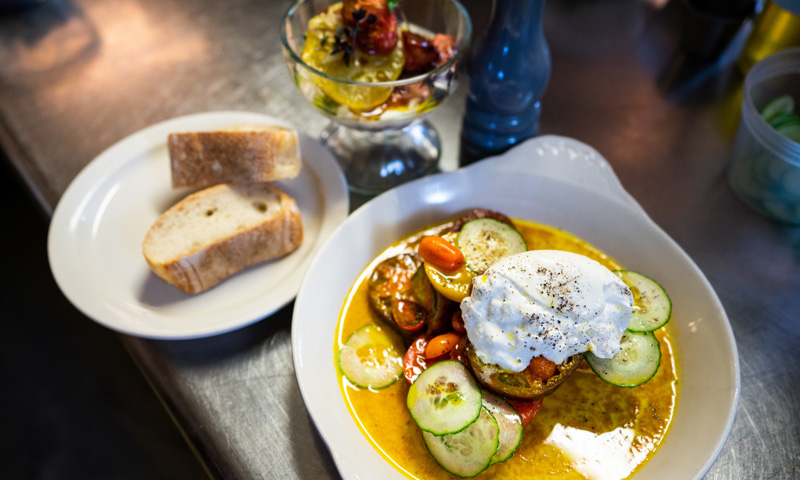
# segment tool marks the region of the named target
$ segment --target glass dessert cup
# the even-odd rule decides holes
[[[398,29],[431,37],[435,34],[447,34],[454,40],[455,55],[430,71],[389,81],[354,81],[331,75],[305,62],[303,56],[310,19],[335,4],[338,0],[298,0],[288,10],[281,23],[282,48],[289,72],[297,88],[311,104],[332,120],[321,134],[321,140],[337,160],[344,173],[351,191],[364,195],[373,195],[435,171],[440,157],[440,138],[433,126],[425,118],[426,114],[441,104],[457,85],[456,67],[471,35],[471,23],[465,8],[456,0],[403,0],[397,10]],[[354,57],[351,61],[358,66],[359,60]],[[361,63],[369,65],[369,57]],[[402,46],[402,34],[398,41]]]

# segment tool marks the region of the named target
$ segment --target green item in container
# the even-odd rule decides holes
[[[779,130],[788,126],[800,124],[800,116],[794,113],[781,113],[771,119],[768,123],[777,130]]]
[[[798,123],[786,126],[779,129],[778,130],[781,134],[794,141],[800,144],[800,120]]]
[[[774,99],[761,110],[761,115],[766,121],[772,125],[772,120],[783,114],[793,114],[795,105],[794,99],[791,95],[785,94]]]
[[[761,112],[761,116],[777,131],[781,134],[794,141],[800,143],[800,116],[795,111],[795,103],[794,98],[790,95],[786,94],[775,98],[764,107]]]

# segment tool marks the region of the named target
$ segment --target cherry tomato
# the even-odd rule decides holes
[[[449,358],[460,362],[464,365],[469,369],[471,369],[466,351],[467,341],[466,335],[463,335],[452,350],[450,352]]]
[[[379,55],[388,55],[393,52],[398,41],[397,16],[393,12],[387,16],[380,17],[373,28],[368,30],[368,34],[365,38],[359,36],[358,40],[359,45],[363,51]]]
[[[529,371],[543,382],[545,382],[555,374],[556,370],[556,364],[544,357],[540,356],[532,359],[528,367],[527,367]]]
[[[344,0],[342,11],[342,23],[347,27],[356,27],[356,37],[355,41],[360,50],[370,54],[389,55],[394,50],[398,40],[397,18],[394,12],[390,12],[385,1],[379,0]]]
[[[523,426],[527,425],[531,422],[538,412],[542,404],[542,399],[534,401],[526,401],[507,399],[507,400],[517,411],[521,417]]]
[[[440,361],[454,359],[452,355],[455,350],[449,352],[435,357],[426,358],[425,353],[426,347],[429,342],[429,338],[427,334],[422,334],[414,340],[404,355],[404,376],[409,383],[413,383],[422,371]],[[464,354],[464,360],[458,359],[461,362],[467,361]],[[464,346],[466,345],[466,341],[464,341]]]
[[[429,359],[449,354],[453,349],[461,338],[460,334],[453,332],[448,332],[434,337],[430,340],[425,348],[424,354],[426,359]]]
[[[451,359],[449,354],[445,354],[440,356],[429,359],[426,359],[426,363],[427,367],[430,367],[438,362]]]
[[[428,342],[428,337],[426,334],[422,334],[414,340],[408,349],[404,357],[404,375],[409,383],[413,383],[419,374],[427,368],[427,363],[424,354],[425,348]]]
[[[450,272],[444,271],[436,267],[429,263],[425,262],[424,267],[425,272],[431,284],[435,290],[448,299],[459,303],[470,294],[471,287],[471,283],[476,274],[463,265],[457,270]]]
[[[418,248],[418,252],[424,261],[442,270],[450,272],[457,270],[464,264],[464,257],[462,252],[456,247],[444,238],[437,236],[426,236],[421,241]]]
[[[466,330],[461,310],[459,309],[454,312],[451,322],[452,327],[456,332],[464,334]]]
[[[436,66],[443,64],[455,55],[456,51],[455,40],[452,36],[439,33],[434,36],[431,42],[437,52],[439,57],[436,63]]]
[[[413,74],[426,72],[432,70],[435,66],[439,58],[439,54],[434,46],[429,39],[420,35],[405,31],[402,36],[403,42],[403,48],[406,59],[406,63],[404,67],[404,72]]]

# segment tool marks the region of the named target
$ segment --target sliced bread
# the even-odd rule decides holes
[[[296,131],[283,127],[247,124],[206,132],[173,133],[169,135],[167,143],[169,152],[173,188],[191,187],[196,188],[225,183],[239,184],[264,182],[292,178],[301,171],[301,161],[299,155]]]
[[[300,246],[303,236],[301,215],[295,200],[278,187],[268,183],[245,185],[217,185],[188,196],[161,215],[148,231],[143,243],[144,256],[155,274],[187,293],[194,294],[210,288],[226,278],[249,266],[290,253]]]

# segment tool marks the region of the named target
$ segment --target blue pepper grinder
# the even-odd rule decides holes
[[[544,36],[542,19],[545,0],[495,0],[492,18],[486,32],[477,42],[469,58],[468,68],[469,94],[462,128],[460,162],[463,166],[485,157],[503,152],[518,143],[537,134],[541,107],[540,101],[549,79],[551,68],[550,52]]]

